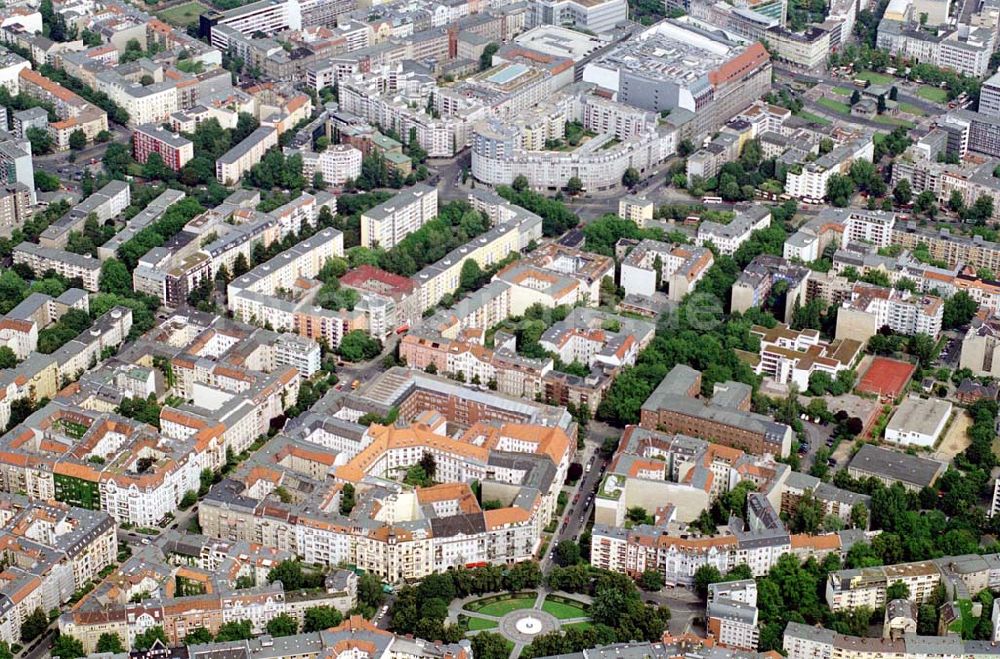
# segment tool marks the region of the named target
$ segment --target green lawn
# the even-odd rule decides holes
[[[805,111],[801,111],[796,115],[801,118],[813,123],[820,125],[830,125],[832,122],[824,117]]]
[[[587,629],[592,627],[592,623],[587,621],[582,621],[584,622],[579,622],[562,625],[562,629],[564,630],[572,628],[583,629]]]
[[[546,599],[543,603],[542,610],[552,615],[561,620],[575,618],[586,617],[587,613],[582,607]]]
[[[948,95],[946,90],[940,88],[927,85],[920,85],[917,90],[917,95],[932,102],[944,104],[948,103]]]
[[[178,27],[184,28],[190,25],[198,23],[200,14],[210,8],[199,2],[193,0],[164,10],[157,14],[161,19]]]
[[[498,624],[496,621],[488,620],[470,616],[468,619],[468,627],[469,631],[486,630],[496,628]]]
[[[925,116],[926,114],[922,109],[914,105],[906,103],[899,103],[899,111],[907,113],[916,116]]]
[[[501,617],[513,611],[533,608],[535,600],[532,598],[517,598],[513,599],[490,603],[477,610],[480,614]]]
[[[850,113],[850,105],[829,98],[821,97],[815,102],[819,105],[831,111],[846,115]]]
[[[893,126],[903,126],[907,128],[912,128],[916,125],[912,122],[897,118],[881,115],[874,118],[877,123]]]
[[[831,90],[834,94],[850,97],[853,93],[854,90],[852,89],[840,87],[832,87]]]
[[[886,74],[883,74],[870,71],[865,71],[854,74],[855,78],[867,81],[873,84],[891,84],[895,79],[894,77]]]

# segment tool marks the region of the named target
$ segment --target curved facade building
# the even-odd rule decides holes
[[[492,120],[481,122],[474,127],[472,141],[472,174],[478,181],[491,185],[510,185],[519,174],[525,176],[533,189],[554,191],[565,188],[571,178],[576,177],[581,180],[585,191],[596,192],[620,188],[623,174],[630,166],[643,175],[676,151],[676,134],[671,130],[653,128],[620,141],[611,133],[600,133],[572,151],[533,151],[523,147],[523,128]]]

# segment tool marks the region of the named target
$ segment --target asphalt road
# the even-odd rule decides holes
[[[17,656],[23,659],[38,659],[50,656],[50,646],[55,637],[55,625],[53,624],[46,632],[45,634],[37,639]]]

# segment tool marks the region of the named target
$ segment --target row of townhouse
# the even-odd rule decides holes
[[[268,572],[283,561],[295,559],[291,554],[248,543],[225,543],[195,535],[168,535],[169,539],[130,558],[108,579],[59,619],[59,631],[80,641],[88,653],[94,653],[102,635],[116,633],[127,647],[132,648],[136,637],[155,625],[161,627],[170,646],[183,646],[186,637],[199,630],[206,630],[214,637],[227,622],[249,621],[254,634],[264,634],[270,621],[279,616],[289,616],[301,626],[309,609],[317,607],[332,607],[346,615],[357,603],[357,576],[353,571],[338,569],[327,575],[322,588],[307,590],[286,590],[280,581],[267,583]],[[195,550],[212,551],[212,560],[192,555]],[[248,580],[260,586],[247,587],[239,582]]]
[[[116,524],[106,513],[72,507],[61,503],[32,501],[20,494],[10,493],[0,503],[0,539],[3,545],[3,568],[0,572],[0,595],[5,603],[0,609],[0,641],[12,645],[21,642],[21,626],[35,610],[49,611],[60,608],[101,572],[115,564],[117,553]]]
[[[132,327],[132,310],[126,307],[116,306],[100,317],[88,328],[50,354],[33,352],[15,367],[0,371],[0,391],[4,395],[0,400],[0,426],[6,427],[10,421],[12,405],[16,401],[24,399],[35,401],[54,398],[60,390],[77,380],[88,370],[95,366],[107,350],[116,349],[124,343]],[[9,489],[15,493],[23,490]]]
[[[48,129],[53,138],[54,145],[60,150],[69,150],[70,135],[79,130],[83,132],[89,142],[93,141],[100,132],[108,130],[108,120],[106,112],[73,92],[52,81],[30,68],[19,71],[20,90],[29,95],[52,103],[60,120],[49,124]]]
[[[27,359],[37,348],[38,332],[56,322],[70,309],[77,309],[89,313],[89,298],[85,290],[70,288],[56,298],[42,293],[32,293],[4,316],[0,320],[0,344],[10,348],[19,360]]]
[[[153,330],[152,334],[120,351],[117,357],[84,378],[79,385],[65,390],[65,396],[34,413],[0,440],[0,489],[11,492],[24,492],[36,499],[54,499],[87,508],[104,510],[120,522],[143,526],[154,526],[176,509],[185,493],[199,488],[201,470],[222,468],[229,452],[241,453],[269,430],[270,422],[296,403],[304,352],[282,348],[286,340],[272,332],[257,332],[245,326],[223,326],[218,329],[186,316]],[[161,412],[160,429],[118,416],[112,410],[130,393],[145,396],[174,394],[190,402],[183,411],[166,405]],[[68,343],[72,354],[53,353],[52,357],[59,360],[52,368],[84,370],[95,365],[102,350],[98,342],[91,347],[77,341]],[[32,386],[37,395],[54,396],[53,384],[27,381],[22,387]],[[308,361],[318,368],[318,347],[314,343]],[[162,360],[154,374],[143,366]],[[85,336],[101,336],[100,328],[85,331]],[[127,386],[118,376],[125,374],[135,382]],[[117,333],[117,346],[129,331]],[[12,371],[23,370],[30,359]]]
[[[943,584],[949,597],[955,600],[967,600],[985,589],[995,588],[1000,581],[1000,554],[950,556],[924,561],[866,568],[841,570],[829,574],[826,586],[826,602],[835,611],[855,609],[859,607],[880,608],[887,603],[886,593],[889,587],[900,582],[908,588],[909,598],[919,605],[933,599],[936,590]]]
[[[238,474],[214,487],[199,507],[199,523],[206,534],[224,539],[257,542],[303,556],[307,561],[328,564],[349,562],[390,582],[415,579],[453,567],[482,563],[507,564],[532,558],[538,548],[540,532],[554,514],[559,487],[568,468],[573,446],[563,429],[525,424],[473,425],[457,438],[445,436],[445,415],[428,409],[419,414],[411,425],[358,427],[352,423],[340,428],[324,421],[324,434],[348,435],[337,444],[348,450],[343,464],[333,465],[333,456],[311,441],[312,431],[274,439]],[[435,457],[436,479],[444,484],[414,490],[401,487],[396,480],[427,454]],[[482,511],[467,483],[478,480],[486,498],[513,498],[510,506]],[[345,483],[354,485],[357,502],[347,515],[339,513]],[[282,502],[273,492],[280,486],[293,495],[291,503]],[[321,480],[329,470],[335,481]]]
[[[859,532],[851,530],[822,535],[789,534],[779,522],[776,527],[757,530],[746,530],[731,525],[722,535],[703,536],[675,533],[661,525],[641,525],[629,529],[598,524],[594,526],[590,562],[597,567],[638,577],[646,570],[658,571],[669,585],[693,585],[695,572],[705,565],[713,566],[723,574],[743,564],[749,566],[755,578],[766,574],[784,554],[793,554],[803,559],[813,556],[820,560],[829,554],[844,555],[852,543],[859,538]],[[665,523],[672,521],[672,516],[662,518]]]
[[[326,340],[330,346],[337,346],[347,331],[363,329],[364,315],[359,311],[326,310],[314,304],[313,300],[321,285],[315,278],[329,259],[343,256],[343,234],[335,229],[325,229],[230,282],[227,292],[228,305],[235,318],[258,325],[271,327],[280,331],[291,331],[310,338]]]
[[[314,195],[306,193],[267,214],[254,210],[260,201],[260,191],[238,190],[225,199],[222,204],[193,218],[170,246],[154,248],[141,257],[133,273],[134,290],[158,297],[164,305],[175,308],[184,303],[188,294],[205,278],[212,278],[223,269],[231,273],[240,257],[248,263],[253,262],[255,248],[259,245],[266,248],[290,235],[300,233],[305,223],[315,227],[323,207],[335,212],[335,198],[324,191]]]

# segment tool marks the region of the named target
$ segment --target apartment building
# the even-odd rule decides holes
[[[302,154],[303,162],[303,174],[310,182],[316,173],[321,174],[324,184],[338,187],[344,185],[347,181],[356,179],[361,172],[362,155],[361,151],[349,145],[341,144],[330,145],[326,150],[319,153],[309,151]]]
[[[991,320],[978,322],[974,320],[962,341],[959,368],[969,368],[975,377],[995,377],[1000,376],[1000,351],[998,351],[998,342],[1000,342],[1000,325]]]
[[[829,179],[835,174],[844,174],[849,170],[851,163],[857,160],[872,160],[874,153],[874,143],[869,135],[833,147],[834,149],[813,161],[794,166],[788,170],[785,185],[785,193],[798,199],[819,202],[825,199]]]
[[[533,214],[518,214],[515,219],[495,224],[491,229],[468,243],[457,248],[438,261],[425,267],[411,278],[417,283],[421,309],[425,311],[437,305],[445,294],[453,293],[459,286],[461,269],[467,259],[473,259],[482,269],[486,269],[500,262],[513,252],[519,252],[531,240],[537,240],[541,238],[542,222],[541,218]]]
[[[746,267],[734,283],[731,290],[731,307],[734,311],[743,312],[754,307],[759,307],[765,304],[775,285],[781,282],[787,287],[783,317],[787,322],[791,319],[796,305],[805,305],[811,272],[808,268],[772,255],[762,254],[756,257]]]
[[[242,141],[224,154],[216,162],[216,178],[225,185],[233,185],[239,181],[246,172],[262,159],[265,152],[278,144],[278,131],[272,126],[261,126]]]
[[[199,521],[208,535],[236,540],[263,533],[268,545],[295,552],[311,562],[332,564],[347,560],[391,583],[419,577],[473,561],[502,564],[530,558],[538,548],[538,533],[554,513],[559,484],[569,466],[570,449],[568,435],[560,428],[508,423],[492,428],[474,422],[462,436],[445,436],[444,425],[454,412],[447,408],[432,411],[416,400],[422,411],[411,417],[411,408],[400,407],[400,418],[419,418],[420,422],[408,425],[356,427],[348,432],[362,435],[362,442],[346,443],[345,431],[318,417],[308,420],[292,438],[277,438],[275,451],[297,450],[301,460],[316,462],[321,457],[313,441],[335,442],[348,449],[347,463],[323,468],[336,470],[338,482],[333,484],[298,473],[298,484],[282,475],[287,468],[273,461],[250,465],[214,488],[199,507]],[[434,455],[442,485],[387,495],[374,490],[358,490],[361,498],[349,518],[340,514],[336,505],[324,513],[324,508],[308,502],[313,497],[337,497],[343,482],[357,483],[375,473],[384,478],[397,478],[427,453]],[[512,506],[482,512],[466,483],[478,479],[486,496],[504,491],[516,494]],[[261,478],[276,478],[287,487],[316,489],[300,503],[276,503],[275,497],[266,495],[276,483]]]
[[[230,46],[223,30],[215,29],[219,26],[226,26],[241,34],[249,36],[255,33],[273,34],[289,30],[299,30],[302,26],[302,4],[291,0],[261,0],[229,10],[205,12],[200,19],[200,37],[210,37],[211,45],[223,51]]]
[[[749,386],[732,382],[717,385],[711,400],[697,399],[701,389],[701,373],[687,366],[676,365],[642,405],[640,426],[647,429],[681,433],[710,440],[757,455],[786,456],[791,449],[791,429],[784,424],[776,422],[769,418],[749,411]]]
[[[844,302],[838,312],[836,335],[838,339],[846,338],[866,342],[883,326],[888,326],[895,332],[906,335],[925,334],[935,339],[940,335],[944,304],[941,298],[930,295],[915,295],[907,291],[901,291],[863,283],[856,283],[852,290],[850,299]]]
[[[779,323],[772,328],[754,325],[750,332],[760,338],[760,349],[756,360],[748,359],[756,373],[770,378],[779,384],[795,383],[802,392],[808,388],[812,373],[824,373],[835,379],[839,373],[850,369],[861,355],[863,343],[850,339],[838,340],[828,343],[820,339],[818,331],[809,329],[797,331]]]
[[[382,204],[362,213],[361,218],[361,245],[367,247],[379,246],[384,249],[391,249],[406,237],[437,216],[438,208],[438,198],[437,189],[423,184],[404,190]]]
[[[50,269],[69,280],[79,279],[86,290],[97,293],[101,266],[101,261],[88,255],[80,255],[60,249],[40,246],[34,243],[23,242],[14,249],[13,259],[15,264],[25,264],[37,273],[44,273]]]
[[[672,244],[651,240],[643,240],[633,248],[621,263],[619,281],[626,294],[649,296],[665,288],[668,299],[678,301],[691,292],[715,261],[711,251],[706,248]]]
[[[756,205],[746,208],[742,208],[736,211],[736,217],[726,224],[713,221],[702,221],[699,225],[695,242],[702,247],[710,241],[722,254],[731,256],[739,246],[748,240],[753,232],[770,226],[771,216],[769,209],[762,205]]]
[[[72,636],[83,644],[85,651],[94,653],[102,634],[116,633],[127,647],[154,621],[162,628],[170,646],[183,646],[187,636],[202,629],[216,635],[225,623],[234,620],[249,620],[254,634],[266,634],[267,623],[277,617],[287,615],[301,625],[309,608],[331,607],[346,615],[357,603],[357,575],[348,570],[334,569],[325,579],[322,588],[306,590],[286,590],[280,582],[268,583],[267,575],[274,566],[294,559],[294,555],[252,543],[242,542],[231,543],[196,535],[167,531],[163,542],[127,559],[118,570],[58,619],[60,632]],[[246,587],[239,582],[247,580],[260,585]]]
[[[194,157],[194,148],[192,142],[176,133],[165,130],[161,125],[149,124],[137,127],[133,134],[133,156],[139,162],[145,164],[151,154],[158,153],[166,166],[175,171],[179,170]]]
[[[93,141],[97,134],[108,129],[107,113],[69,90],[43,76],[29,67],[19,72],[20,89],[27,94],[52,103],[61,121],[50,124],[49,129],[53,136],[56,148],[60,150],[68,150],[70,135],[77,130],[82,130],[89,141]]]
[[[850,209],[843,221],[844,227],[843,239],[845,243],[862,243],[881,248],[889,246],[892,239],[892,231],[896,221],[896,213],[877,210]]]
[[[296,322],[296,309],[310,304],[305,295],[316,286],[303,287],[303,280],[313,280],[329,258],[343,256],[343,233],[333,229],[324,229],[310,238],[296,245],[230,282],[227,291],[228,306],[236,319],[284,331],[299,331]],[[330,345],[339,345],[339,341]]]
[[[0,319],[0,345],[5,345],[13,351],[18,360],[26,360],[37,347],[38,332],[56,321],[70,309],[78,309],[89,313],[89,303],[86,291],[75,288],[71,288],[56,298],[41,293],[32,293]]]
[[[848,466],[848,473],[855,478],[875,477],[888,486],[898,482],[911,491],[918,492],[925,487],[930,487],[945,470],[947,465],[936,460],[911,455],[890,449],[865,444],[854,456]]]
[[[36,192],[34,184],[34,168],[30,144],[26,139],[16,139],[8,133],[0,131],[0,171],[3,175],[0,181],[7,184],[20,183],[30,190],[30,201],[33,206],[36,202]]]
[[[116,524],[105,512],[82,509],[61,503],[34,501],[20,494],[8,492],[0,504],[0,538],[3,542],[7,559],[0,588],[5,604],[0,614],[0,641],[13,645],[21,642],[21,626],[36,609],[47,610],[58,609],[70,601],[76,591],[85,587],[105,569],[115,565],[117,553]]]
[[[75,206],[67,213],[50,224],[39,236],[39,243],[44,247],[62,249],[66,247],[71,232],[82,232],[89,217],[94,216],[100,224],[116,217],[124,211],[131,203],[131,185],[125,181],[113,180]]]
[[[14,229],[22,227],[32,216],[31,204],[34,191],[18,181],[0,186],[0,236],[10,236]]]
[[[635,222],[639,228],[645,228],[647,223],[653,219],[654,213],[654,203],[644,198],[633,195],[626,195],[619,200],[619,207],[618,214],[621,218]]]

